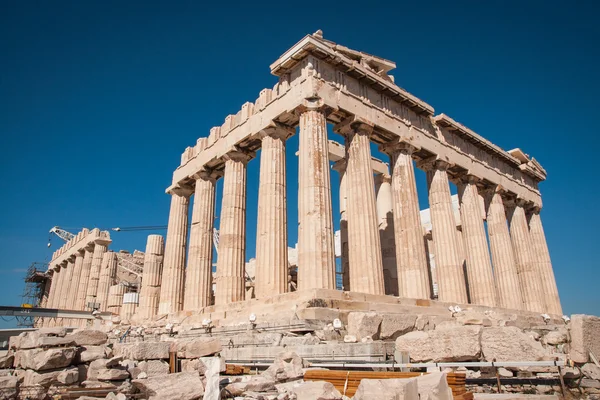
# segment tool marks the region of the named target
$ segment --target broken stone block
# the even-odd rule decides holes
[[[107,357],[113,353],[108,347],[104,346],[84,346],[79,349],[79,353],[77,358],[77,362],[82,363],[88,363],[98,359],[102,359]]]
[[[56,378],[57,381],[64,385],[71,385],[77,383],[79,379],[79,372],[77,368],[70,368],[72,369],[64,370],[59,372]]]
[[[204,386],[198,373],[192,372],[182,372],[162,376],[150,377],[143,379],[134,380],[133,385],[144,394],[147,396],[148,400],[197,400],[202,398],[204,394]]]
[[[417,315],[405,314],[383,314],[382,318],[380,334],[380,339],[396,339],[396,338],[414,330],[417,318]]]
[[[203,362],[198,359],[181,359],[181,366],[182,372],[192,372],[196,371],[197,372],[201,375],[203,375],[206,370],[206,367]]]
[[[577,363],[585,363],[589,361],[589,351],[596,355],[596,357],[600,357],[600,317],[580,314],[576,314],[571,316],[571,333],[570,358]]]
[[[408,379],[362,379],[352,400],[371,400],[376,399],[381,400],[414,399],[418,399],[418,386],[416,378],[412,378]]]
[[[77,353],[76,348],[54,348],[47,350],[38,349],[26,350],[20,350],[15,353],[15,366],[24,369],[31,369],[37,371],[61,368],[64,367],[69,366],[74,359]]]
[[[426,375],[422,375],[416,378],[418,387],[419,397],[422,400],[453,400],[452,392],[447,382],[446,373],[440,372],[432,373]]]
[[[168,374],[170,370],[169,363],[161,360],[149,360],[147,361],[141,361],[138,365],[139,371],[146,373],[148,377],[152,377],[157,376],[164,375]]]
[[[80,330],[70,334],[66,336],[75,341],[76,345],[81,346],[91,346],[102,345],[106,343],[108,339],[107,334],[101,331],[85,329],[86,330]]]
[[[3,369],[12,368],[14,363],[14,354],[7,354],[3,356],[0,356],[0,369]]]
[[[543,338],[543,342],[550,345],[557,345],[568,342],[568,333],[566,327],[562,327],[557,330],[548,332]]]
[[[354,336],[358,339],[362,339],[363,337],[370,336],[374,339],[379,339],[380,328],[383,318],[381,315],[375,312],[350,312],[348,315],[348,322],[347,327],[348,335]]]
[[[166,342],[139,342],[141,343],[127,344],[118,343],[113,346],[113,354],[116,356],[121,356],[124,358],[138,361],[156,359],[169,359],[169,353],[170,343]]]
[[[1,398],[10,399],[15,399],[17,395],[17,390],[18,380],[16,376],[6,376],[4,377],[0,377],[0,391],[3,397]]]
[[[342,395],[331,383],[322,381],[311,381],[309,382],[304,382],[293,386],[291,393],[295,394],[297,400],[342,400]]]
[[[513,377],[513,372],[505,368],[501,367],[499,368],[498,369],[498,373],[500,377],[508,378],[509,377]]]
[[[275,381],[269,377],[263,376],[256,376],[249,379],[242,381],[231,383],[225,388],[234,396],[238,396],[248,391],[257,392],[264,392],[268,391],[275,390]]]
[[[37,339],[36,347],[49,347],[70,346],[74,346],[75,342],[71,339],[67,337],[53,336],[42,336]]]
[[[177,352],[179,357],[188,359],[209,356],[211,356],[222,351],[222,346],[220,340],[216,338],[198,338],[190,340],[180,341],[177,344]]]
[[[130,377],[130,375],[128,371],[124,369],[110,368],[112,369],[104,368],[106,369],[101,369],[97,371],[96,378],[101,381],[113,381],[124,380]]]
[[[411,360],[415,362],[425,362],[430,361],[434,362],[457,361],[474,361],[478,360],[481,350],[479,342],[480,326],[459,326],[446,329],[438,329],[431,331],[414,331],[406,334],[396,339],[396,352],[408,352]]]
[[[303,363],[301,358],[296,353],[290,352],[291,353],[286,353],[275,359],[272,365],[265,371],[261,375],[279,382],[284,382],[299,379],[303,377]]]
[[[494,360],[499,361],[537,361],[541,360],[549,354],[539,342],[535,341],[531,336],[523,332],[518,327],[490,327],[488,328],[483,328],[481,339],[482,352],[485,360],[490,361]]]
[[[357,341],[357,337],[353,335],[345,335],[344,338],[344,342],[347,343],[356,343]]]
[[[597,366],[593,363],[587,363],[580,368],[582,372],[586,377],[591,379],[600,380],[600,367]]]

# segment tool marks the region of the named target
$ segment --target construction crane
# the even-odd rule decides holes
[[[70,240],[76,236],[72,233],[59,227],[60,226],[55,226],[50,229],[49,233],[50,235],[48,243],[48,247],[51,247],[51,234],[54,234],[65,241],[66,242]]]

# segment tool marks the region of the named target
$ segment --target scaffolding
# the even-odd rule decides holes
[[[22,307],[29,308],[36,308],[41,306],[42,299],[46,288],[46,283],[49,282],[49,276],[46,272],[49,264],[40,262],[33,262],[28,268],[24,279],[25,283],[24,289],[22,295]],[[22,327],[33,327],[35,322],[35,318],[27,316],[17,316],[17,326]]]

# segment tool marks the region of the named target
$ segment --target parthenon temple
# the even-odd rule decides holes
[[[149,319],[164,315],[198,315],[243,308],[243,304],[276,304],[272,299],[318,290],[334,299],[339,291],[359,294],[388,303],[408,299],[563,315],[541,218],[542,200],[538,185],[547,178],[543,166],[518,148],[507,152],[444,113],[435,114],[433,107],[396,85],[390,71],[397,67],[394,62],[330,42],[319,31],[302,39],[269,66],[278,81],[272,89],[263,89],[254,103],[248,102],[184,151],[167,192],[171,197],[166,237],[149,236],[135,308],[128,311],[130,318]],[[49,307],[83,310],[93,307],[103,311],[125,306],[121,298],[127,290],[116,284],[116,256],[108,250],[110,235],[97,230],[83,232],[53,255],[49,270],[53,278],[44,301]],[[297,161],[298,245],[288,243],[288,211],[286,166]],[[247,220],[247,167],[259,152],[258,210],[256,222]],[[248,290],[247,267],[247,223],[257,235],[252,290]],[[426,172],[429,209],[420,210],[415,169]],[[297,158],[286,160],[286,140],[298,134]],[[334,236],[340,237],[341,289],[336,282],[336,248]],[[219,225],[218,256],[213,261],[213,234],[217,217]],[[216,216],[216,186],[223,179],[220,214]],[[373,158],[373,148],[389,156],[389,163]],[[289,249],[296,251],[296,265],[290,269]],[[340,141],[330,142],[328,124]],[[332,187],[339,185],[339,198],[332,198]],[[334,215],[333,201],[339,201],[340,215]],[[340,233],[336,236],[334,218],[339,218]],[[457,197],[451,195],[451,183],[457,186]]]

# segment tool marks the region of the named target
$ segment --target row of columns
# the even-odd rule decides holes
[[[476,176],[464,175],[458,184],[463,235],[462,239],[457,236],[449,184],[448,163],[442,160],[426,160],[418,165],[426,171],[440,300],[464,304],[469,303],[560,314],[560,304],[538,209],[528,210],[521,201],[511,202],[499,187],[483,190]],[[346,139],[346,158],[334,166],[340,173],[340,200],[342,236],[342,256],[345,289],[372,294],[396,293],[401,297],[424,299],[431,298],[431,285],[423,229],[421,224],[413,158],[414,147],[406,143],[384,146],[383,150],[390,155],[392,167],[391,177],[378,177],[376,186],[371,166],[370,137],[373,127],[359,120],[350,120],[335,127]],[[300,113],[298,204],[298,290],[316,288],[335,289],[335,265],[326,115],[316,102],[306,106]],[[186,270],[186,240],[190,190],[179,188],[173,190],[165,252],[165,264],[158,313],[172,313],[183,309],[191,311],[210,305],[212,277],[212,237],[216,175],[207,169],[196,176],[188,261]],[[261,133],[262,147],[256,244],[256,297],[260,298],[285,292],[287,288],[287,239],[285,161],[285,141],[292,133],[289,128],[274,125]],[[216,279],[215,305],[245,300],[245,283],[246,165],[252,156],[238,149],[224,156],[225,165]],[[376,205],[386,192],[391,194],[391,205]],[[387,288],[385,276],[390,276],[393,283]],[[481,208],[481,196],[485,197],[485,213]],[[388,207],[392,212],[380,212]]]

